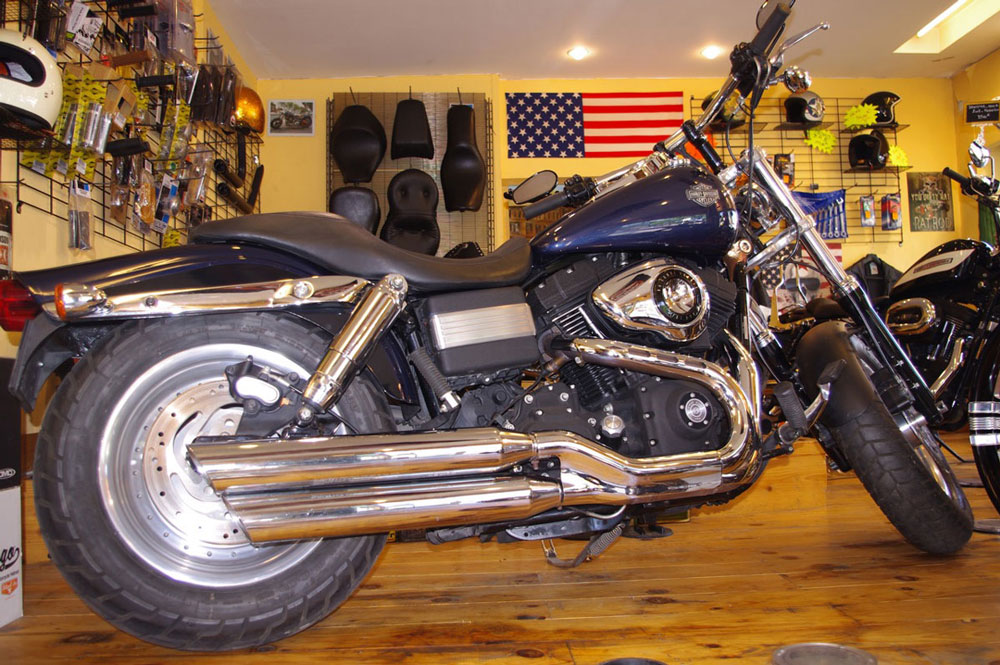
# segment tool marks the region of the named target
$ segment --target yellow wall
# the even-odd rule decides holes
[[[498,243],[507,237],[506,208],[500,185],[515,182],[547,167],[565,177],[574,173],[597,176],[632,161],[627,159],[511,159],[507,158],[504,93],[533,91],[576,92],[647,91],[670,89],[701,97],[719,87],[718,78],[668,79],[554,80],[506,80],[490,75],[450,77],[404,77],[290,80],[259,80],[258,90],[266,105],[268,98],[314,99],[317,107],[316,130],[314,137],[266,137],[260,156],[267,170],[262,191],[262,206],[265,211],[326,209],[325,170],[327,132],[324,102],[330,95],[354,92],[391,92],[409,89],[421,92],[449,91],[459,87],[470,92],[483,92],[493,98],[496,172],[493,189],[498,215],[496,226]],[[877,90],[889,89],[903,97],[896,112],[910,127],[898,135],[899,144],[906,152],[915,171],[937,171],[954,162],[956,146],[952,88],[949,79],[832,79],[815,81],[813,89],[823,97],[859,97]],[[977,237],[975,219],[960,217],[956,222],[956,233],[936,232],[911,233],[905,220],[902,241],[844,245],[844,261],[848,265],[871,251],[903,270],[929,249],[957,235]],[[908,218],[904,191],[904,220]],[[784,90],[768,93],[784,96]]]
[[[964,175],[968,173],[966,166],[968,160],[967,149],[969,144],[978,134],[978,128],[964,123],[964,103],[989,101],[1000,95],[1000,49],[954,76],[952,80],[955,103],[953,107],[956,111],[954,119],[957,151],[952,167]],[[958,209],[964,219],[969,220],[968,224],[977,225],[978,209],[976,203],[969,197],[961,196],[961,202]],[[1000,130],[990,125],[986,130],[986,146],[992,146],[1000,142]],[[955,195],[959,196],[956,188]]]

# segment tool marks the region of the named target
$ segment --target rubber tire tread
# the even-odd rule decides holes
[[[957,505],[942,491],[905,439],[888,411],[880,401],[873,400],[868,408],[853,419],[830,431],[858,477],[881,510],[906,540],[916,547],[931,554],[946,555],[959,551],[972,536],[973,518],[967,502]]]
[[[127,362],[122,355],[141,351],[156,360],[160,344],[180,343],[178,339],[200,335],[210,343],[224,341],[235,334],[244,341],[256,336],[264,344],[279,345],[292,338],[301,350],[309,347],[316,363],[329,342],[329,334],[291,315],[252,313],[125,323],[109,336],[104,344],[77,363],[62,384],[48,407],[39,436],[34,467],[35,505],[41,530],[52,559],[68,583],[92,610],[123,631],[155,644],[181,650],[218,651],[258,646],[290,636],[323,619],[347,599],[370,571],[385,543],[385,534],[325,540],[293,568],[251,585],[207,589],[168,578],[148,566],[120,541],[100,501],[96,472],[83,473],[79,467],[96,469],[97,447],[103,422],[114,406],[114,377]],[[344,397],[353,422],[371,431],[392,431],[394,427],[382,394],[362,374]],[[276,606],[273,598],[291,597]]]

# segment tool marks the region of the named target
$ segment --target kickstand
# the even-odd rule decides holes
[[[1000,520],[996,519],[981,519],[974,522],[974,531],[981,533],[1000,535]]]
[[[939,437],[935,436],[940,446],[950,453],[959,463],[966,464],[970,463],[972,460],[967,459],[962,456],[956,451],[947,444]]]
[[[595,535],[574,559],[563,559],[558,556],[552,539],[541,540],[547,563],[562,568],[574,568],[597,557],[609,548],[621,535],[624,528],[624,522],[620,522],[612,529],[606,532]]]

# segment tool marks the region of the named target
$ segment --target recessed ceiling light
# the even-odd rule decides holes
[[[588,48],[581,45],[577,45],[567,51],[567,55],[574,60],[581,60],[591,55],[592,51]]]
[[[725,52],[725,49],[718,45],[712,44],[704,47],[700,52],[701,55],[707,59],[714,60]]]

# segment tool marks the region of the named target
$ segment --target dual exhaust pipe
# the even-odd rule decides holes
[[[571,431],[524,433],[488,428],[427,432],[193,444],[189,449],[191,462],[221,496],[253,542],[359,535],[405,529],[430,529],[524,519],[556,508],[583,505],[619,506],[712,495],[738,489],[753,481],[761,467],[756,427],[759,404],[759,377],[748,353],[733,340],[740,357],[738,382],[719,366],[697,358],[609,340],[575,339],[560,351],[572,359],[701,383],[714,394],[729,417],[729,438],[718,450],[644,458],[629,458]]]

